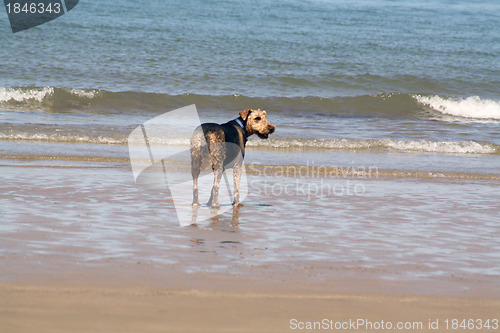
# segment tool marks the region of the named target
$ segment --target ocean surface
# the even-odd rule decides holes
[[[268,140],[250,139],[245,163],[259,165],[323,166],[345,170],[377,170],[377,175],[392,176],[390,183],[372,188],[370,180],[360,180],[369,198],[380,200],[393,193],[395,201],[377,216],[365,212],[363,216],[337,214],[337,210],[324,210],[321,219],[350,220],[365,238],[378,236],[365,234],[361,220],[392,218],[381,237],[390,237],[386,256],[371,263],[382,266],[393,254],[393,244],[404,244],[404,236],[391,239],[390,232],[399,222],[446,221],[458,202],[473,208],[463,210],[459,223],[473,220],[481,238],[499,231],[493,223],[498,217],[498,180],[500,176],[500,4],[499,0],[351,1],[318,0],[208,1],[195,0],[149,1],[116,0],[112,2],[82,1],[68,14],[48,23],[13,35],[6,14],[0,12],[0,159],[5,168],[1,178],[9,192],[4,192],[0,219],[10,222],[0,227],[8,235],[30,210],[20,209],[21,202],[34,204],[32,214],[43,217],[46,207],[16,187],[34,184],[47,187],[56,176],[57,184],[73,177],[42,173],[76,165],[97,168],[119,165],[125,169],[117,182],[135,186],[129,166],[128,136],[138,125],[174,109],[195,104],[201,121],[226,122],[248,107],[265,109],[277,130]],[[500,262],[499,254],[491,249],[486,257],[474,252],[463,254],[470,273],[476,269],[487,275],[499,275],[488,263]],[[471,227],[456,226],[454,235],[445,246],[449,268],[456,264],[451,253],[457,244],[470,242]],[[291,229],[267,228],[259,223],[259,237],[270,242],[286,238]],[[109,218],[106,196],[93,193],[100,199],[90,208],[99,222]],[[86,193],[108,189],[101,174],[99,183],[75,179],[74,192],[82,185]],[[186,138],[172,142],[160,136],[155,138],[160,144],[189,146]],[[31,179],[11,165],[39,168]],[[51,218],[86,220],[60,210]],[[319,220],[307,227],[311,235],[323,234]],[[414,237],[415,253],[422,228],[403,230]],[[428,177],[444,179],[435,187],[419,183]],[[376,241],[360,255],[369,263],[370,252],[378,246]],[[316,201],[314,211],[331,203],[331,197]],[[414,201],[414,206],[405,212],[399,205]],[[439,242],[430,241],[433,254],[439,252]],[[441,275],[437,260],[430,275]],[[277,210],[270,218],[279,219],[285,212]],[[278,207],[284,203],[275,198],[271,205]],[[358,246],[347,238],[346,248]],[[302,220],[288,225],[299,229]],[[304,245],[303,253],[317,251]],[[484,259],[479,268],[472,264]],[[446,210],[438,205],[446,201]]]
[[[1,154],[14,154],[26,144],[39,143],[65,144],[57,153],[65,154],[72,145],[123,145],[132,129],[148,119],[179,107],[196,104],[202,120],[226,121],[245,108],[264,108],[279,128],[272,140],[251,143],[252,147],[272,150],[319,149],[326,153],[337,151],[402,152],[462,155],[465,165],[482,158],[478,172],[496,172],[500,163],[500,4],[496,1],[318,1],[215,1],[150,1],[146,3],[121,0],[110,4],[99,1],[84,1],[68,14],[44,25],[16,34],[11,33],[6,14],[0,17],[0,126]]]

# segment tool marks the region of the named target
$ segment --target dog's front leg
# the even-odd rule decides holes
[[[241,156],[235,163],[233,167],[233,179],[234,185],[233,206],[236,207],[240,207],[243,205],[240,203],[239,194],[239,188],[242,171],[243,158],[242,160]]]

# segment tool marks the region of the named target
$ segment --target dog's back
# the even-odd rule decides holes
[[[244,157],[244,150],[245,144],[243,134],[231,121],[224,124],[206,123],[196,128],[191,138],[191,152],[192,166],[196,167],[202,170],[207,170],[211,167],[213,171],[215,166],[222,164],[224,169],[231,168],[235,160],[240,154]]]
[[[199,206],[198,189],[198,178],[202,169],[211,167],[214,174],[214,181],[210,198],[208,203],[212,209],[220,207],[218,199],[219,184],[225,168],[233,168],[234,190],[233,201],[233,205],[241,205],[239,202],[239,184],[241,175],[246,142],[249,136],[255,134],[264,139],[275,130],[275,126],[268,122],[266,118],[266,112],[261,110],[252,110],[248,109],[239,113],[239,117],[224,124],[206,123],[196,128],[191,138],[191,168],[193,179],[193,206]]]

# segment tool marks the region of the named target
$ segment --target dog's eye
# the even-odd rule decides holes
[[[256,121],[260,121],[261,119],[261,117],[256,117],[255,119]]]

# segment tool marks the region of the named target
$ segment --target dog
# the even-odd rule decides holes
[[[234,207],[240,207],[239,196],[239,185],[241,176],[243,160],[245,155],[245,148],[248,137],[254,134],[263,139],[267,139],[270,134],[274,133],[276,127],[266,119],[267,113],[261,109],[255,110],[248,109],[239,113],[239,117],[224,124],[205,123],[197,127],[190,138],[191,169],[193,181],[193,207],[200,206],[198,195],[198,178],[201,170],[211,166],[214,176],[214,180],[210,198],[207,205],[213,208],[221,208],[218,197],[220,180],[225,169],[233,167],[233,179],[234,183],[233,204]]]

